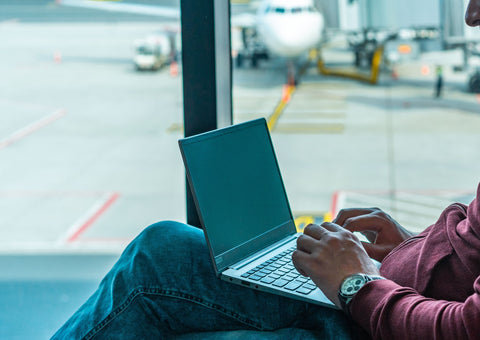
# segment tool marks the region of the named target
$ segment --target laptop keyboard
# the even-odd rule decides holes
[[[283,288],[290,291],[295,291],[302,294],[308,295],[317,288],[311,279],[300,275],[293,265],[291,257],[296,248],[292,247],[287,250],[275,256],[240,276],[241,277]]]

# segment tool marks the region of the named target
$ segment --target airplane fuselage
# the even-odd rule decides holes
[[[324,20],[322,14],[316,10],[312,0],[265,0],[260,4],[257,14],[257,30],[268,49],[275,54],[291,58],[297,57],[320,44],[322,33],[324,26]]]

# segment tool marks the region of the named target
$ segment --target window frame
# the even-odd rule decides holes
[[[232,69],[230,31],[230,2],[225,0],[201,1],[181,0],[180,6],[181,10],[182,48],[184,128],[184,136],[186,137],[213,130],[230,125],[233,121],[232,106]],[[186,179],[186,201],[187,223],[201,228],[200,221],[191,192]]]

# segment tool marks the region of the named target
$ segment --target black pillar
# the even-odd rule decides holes
[[[184,127],[185,137],[216,129],[232,123],[230,35],[230,10],[229,1],[223,0],[198,1],[193,0],[181,0],[182,54],[184,121]],[[186,190],[187,196],[187,223],[199,227],[201,226],[188,182]]]

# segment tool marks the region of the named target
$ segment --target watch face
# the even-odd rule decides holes
[[[341,289],[341,293],[347,296],[349,296],[353,295],[365,284],[366,280],[364,276],[360,275],[353,275],[349,277],[343,282]]]

